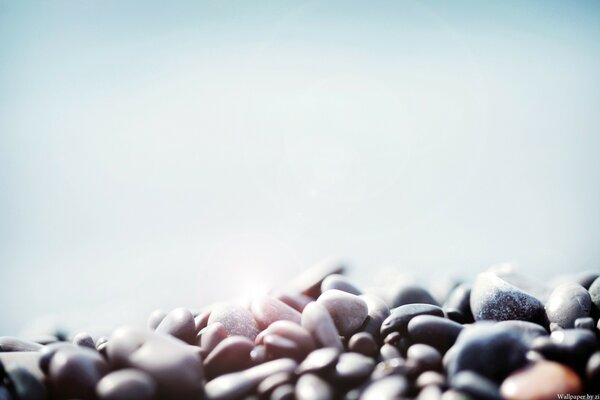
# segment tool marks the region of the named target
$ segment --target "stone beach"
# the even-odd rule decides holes
[[[550,282],[537,282],[504,265],[481,272],[473,281],[455,282],[443,296],[429,291],[428,286],[399,280],[381,288],[368,289],[344,275],[344,264],[325,259],[294,279],[290,284],[244,302],[228,300],[202,308],[195,305],[168,310],[155,310],[148,315],[147,326],[120,326],[107,337],[96,337],[85,332],[73,332],[68,338],[58,334],[41,340],[4,336],[0,337],[0,400],[157,400],[196,399],[217,400],[253,399],[291,400],[360,400],[413,399],[422,400],[483,399],[534,400],[557,399],[562,395],[600,395],[600,272],[560,277]]]

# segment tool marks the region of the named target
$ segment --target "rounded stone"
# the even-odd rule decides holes
[[[291,384],[285,384],[280,386],[279,386],[275,389],[271,395],[270,400],[295,400],[295,395],[294,393],[295,389],[293,385]]]
[[[564,329],[573,328],[576,319],[589,316],[591,308],[591,297],[587,290],[582,286],[576,283],[566,283],[560,285],[553,290],[546,304],[546,311],[549,322],[557,324]]]
[[[250,354],[254,347],[254,342],[243,336],[230,336],[219,343],[209,354],[204,363],[205,375],[208,380],[223,374],[242,370],[251,366],[252,362],[250,356]]]
[[[150,375],[139,370],[133,369],[121,369],[123,370],[114,371],[103,377],[96,386],[96,392],[99,400],[152,400],[156,398],[157,392],[156,384]]]
[[[378,348],[377,344],[370,333],[364,332],[358,332],[351,337],[348,343],[348,351],[356,352],[370,357],[375,357],[378,352]]]
[[[439,306],[438,302],[433,297],[426,289],[420,286],[412,284],[404,284],[394,289],[394,292],[390,297],[390,308],[394,308],[409,304],[413,304],[417,303],[422,304],[429,304]]]
[[[297,400],[332,400],[335,398],[333,388],[327,382],[317,375],[308,373],[301,376],[296,383],[295,394]]]
[[[368,310],[367,303],[358,296],[339,290],[333,289],[322,293],[316,301],[325,307],[331,316],[340,335],[348,337],[357,331],[365,321],[368,315]]]
[[[167,314],[164,310],[160,309],[155,309],[149,316],[147,322],[147,327],[152,330],[154,330],[166,316]]]
[[[299,325],[301,322],[301,315],[298,311],[276,298],[269,296],[260,296],[252,301],[251,308],[252,313],[260,329],[264,329],[276,321],[283,320],[287,320],[295,323]]]
[[[372,372],[375,366],[374,361],[370,358],[358,353],[347,352],[340,355],[339,359],[335,367],[334,379],[339,382],[357,384],[366,379]]]
[[[593,281],[588,290],[592,302],[599,311],[600,309],[600,276]]]
[[[383,300],[376,296],[371,294],[367,294],[358,296],[366,302],[368,309],[368,315],[360,330],[371,334],[378,344],[381,342],[380,328],[384,320],[390,315],[390,311],[387,305]]]
[[[591,354],[598,349],[598,343],[594,332],[584,329],[566,329],[554,332],[549,336],[539,337],[534,340],[531,345],[531,349],[539,353],[548,360],[556,361],[570,366],[577,370],[582,370]]]
[[[440,370],[442,366],[442,356],[434,347],[424,344],[417,343],[412,345],[408,348],[407,354],[407,358],[416,362],[424,371],[429,370]]]
[[[410,385],[406,377],[399,375],[391,375],[378,380],[376,380],[369,384],[361,395],[360,400],[396,399],[401,398],[409,392]]]
[[[293,380],[293,375],[286,372],[282,372],[271,375],[267,377],[262,381],[260,383],[257,388],[257,394],[262,398],[269,398],[271,394],[277,387],[282,385],[291,383]]]
[[[427,304],[408,304],[392,309],[389,316],[384,320],[380,328],[381,337],[385,337],[392,332],[398,332],[403,336],[407,334],[407,326],[411,319],[419,315],[432,315],[440,317],[444,316],[443,310],[438,306]]]
[[[302,358],[315,349],[315,341],[309,332],[304,328],[290,321],[284,320],[273,322],[267,329],[264,329],[255,339],[256,344],[262,344],[265,337],[269,335],[276,335],[291,341],[295,344],[297,352]]]
[[[315,299],[320,295],[321,282],[329,275],[342,273],[345,269],[344,263],[338,259],[334,258],[326,258],[318,262],[293,279],[289,289],[291,292],[302,293]]]
[[[199,332],[197,341],[199,345],[203,350],[205,354],[209,354],[221,341],[228,337],[228,334],[223,325],[219,321],[214,323],[210,324],[205,328]]]
[[[461,324],[445,318],[429,315],[418,315],[409,322],[407,328],[408,334],[411,340],[415,343],[422,343],[432,346],[442,353],[445,353],[455,342],[463,327]]]
[[[472,371],[462,371],[454,376],[451,381],[451,387],[456,390],[467,394],[478,400],[502,400],[499,388],[496,383],[477,373]]]
[[[31,341],[15,337],[7,336],[2,336],[0,339],[0,352],[19,352],[40,351],[43,346],[38,343]]]
[[[298,367],[296,371],[297,374],[312,373],[310,372],[319,373],[331,369],[338,361],[341,351],[335,347],[327,347],[315,350],[306,357]]]
[[[560,395],[570,394],[574,396],[581,393],[583,389],[581,380],[575,372],[562,364],[550,361],[541,361],[530,366],[515,372],[505,379],[501,386],[500,390],[503,397],[508,400],[520,400],[524,399],[533,400],[537,400],[556,399]]]
[[[196,335],[196,326],[193,314],[187,308],[176,308],[167,314],[158,325],[155,330],[156,332],[170,335],[191,345],[195,341]]]
[[[254,340],[259,331],[253,315],[249,310],[237,304],[231,303],[216,305],[211,311],[208,321],[209,326],[216,322],[220,322],[230,336],[236,335],[239,336],[245,336],[252,340]]]
[[[326,308],[322,305],[316,302],[310,302],[305,308],[302,314],[301,321],[302,326],[309,332],[310,332],[316,342],[324,347],[334,347],[343,350],[343,345],[334,322]]]
[[[454,316],[453,320],[460,323],[468,323],[473,322],[473,315],[470,306],[471,284],[466,283],[462,283],[458,285],[451,291],[443,305],[443,308],[449,317]]]
[[[16,399],[25,400],[45,400],[47,396],[46,386],[27,369],[22,367],[16,367],[8,371],[8,376],[10,380]]]
[[[348,278],[343,275],[339,274],[333,274],[326,277],[323,281],[321,285],[321,293],[334,289],[340,290],[352,294],[357,295],[361,295],[362,291],[355,286],[353,284]]]
[[[95,387],[98,382],[109,370],[107,363],[97,351],[82,347],[73,346],[61,348],[54,354],[50,361],[48,371],[48,379],[52,387],[53,394],[60,398],[94,399],[95,395]]]

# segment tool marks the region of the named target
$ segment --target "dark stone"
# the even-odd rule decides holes
[[[577,318],[574,322],[574,328],[579,329],[583,329],[594,330],[596,325],[594,319],[590,317],[580,317],[582,318]]]
[[[440,353],[434,347],[424,344],[418,344],[413,345],[408,348],[407,355],[408,359],[415,361],[420,368],[424,371],[431,370],[441,370],[442,366],[442,357]]]
[[[558,324],[563,329],[573,328],[575,320],[579,318],[588,317],[591,309],[591,297],[587,290],[582,286],[576,283],[566,283],[558,286],[551,294],[546,305],[546,311],[549,322]]]
[[[2,336],[0,339],[0,352],[19,352],[38,351],[42,349],[42,345],[38,343],[31,341],[26,340],[15,337],[7,336]]]
[[[406,377],[399,375],[391,375],[371,382],[364,391],[360,397],[360,400],[396,399],[401,398],[409,392],[410,388],[410,384],[406,378]]]
[[[440,317],[444,316],[443,310],[438,306],[427,304],[408,304],[392,309],[389,316],[382,323],[380,331],[382,337],[386,337],[390,332],[398,332],[402,335],[407,335],[407,325],[411,319],[419,315],[432,315]]]
[[[96,386],[96,392],[99,400],[155,400],[157,392],[156,384],[150,375],[139,370],[133,369],[121,369],[123,370],[114,371],[104,376]]]
[[[407,328],[410,339],[415,343],[423,343],[432,346],[443,354],[455,343],[456,339],[464,327],[460,324],[445,318],[431,315],[420,315],[413,318],[408,324]]]
[[[569,366],[579,372],[583,371],[588,359],[594,351],[598,349],[598,343],[594,333],[585,329],[565,329],[563,330],[554,332],[549,336],[536,338],[533,342],[532,346],[532,350],[540,353],[548,360],[556,361]]]
[[[28,370],[24,368],[19,367],[8,370],[8,375],[16,398],[20,400],[45,400],[47,397],[46,389],[45,385]]]
[[[471,284],[463,283],[455,287],[450,293],[443,306],[444,310],[450,319],[460,323],[468,323],[473,322],[473,316],[470,305]]]
[[[376,356],[378,352],[378,347],[372,335],[366,332],[358,332],[351,337],[348,343],[348,350],[354,352],[360,353],[367,356],[372,357]]]
[[[279,386],[293,382],[293,375],[286,372],[282,372],[271,375],[267,377],[262,381],[260,383],[257,388],[257,393],[260,397],[265,398],[269,398],[272,392]]]
[[[310,353],[301,363],[296,371],[297,374],[312,373],[320,373],[332,369],[337,362],[341,353],[341,351],[337,348],[325,348],[317,349]]]
[[[183,308],[176,308],[167,314],[158,325],[155,330],[156,332],[170,335],[189,344],[194,343],[196,336],[196,326],[193,315],[190,310]]]
[[[477,373],[472,371],[462,371],[451,378],[451,387],[457,390],[468,394],[476,399],[485,400],[502,400],[499,388],[496,383]]]
[[[394,308],[409,304],[429,304],[439,306],[438,302],[433,297],[426,289],[420,286],[403,284],[395,289],[394,292],[390,297],[390,308]]]
[[[314,374],[303,374],[298,380],[295,390],[295,395],[297,400],[332,400],[336,397],[333,389],[329,383],[320,377]]]
[[[368,316],[359,331],[370,333],[377,342],[380,343],[382,338],[380,334],[380,329],[383,322],[390,314],[390,311],[385,302],[376,296],[369,294],[359,296],[366,302],[368,309]]]
[[[209,354],[204,362],[205,377],[209,380],[226,373],[238,371],[250,367],[252,364],[250,354],[254,347],[254,342],[243,336],[230,336],[219,343]]]
[[[367,378],[373,370],[375,366],[374,360],[359,353],[347,352],[340,355],[339,359],[335,367],[334,380],[343,384],[351,384],[352,386],[356,386]]]

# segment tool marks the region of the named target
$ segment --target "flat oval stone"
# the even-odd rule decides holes
[[[318,349],[310,353],[302,362],[298,367],[296,371],[298,375],[306,373],[320,373],[332,369],[337,362],[341,353],[341,352],[338,348],[327,347]]]
[[[514,332],[501,329],[493,324],[485,323],[474,325],[462,331],[455,344],[445,355],[449,358],[444,360],[447,365],[447,373],[451,377],[461,371],[467,370],[474,371],[494,381],[498,382],[505,378],[511,372],[525,365],[527,361],[526,354],[529,349],[522,337]]]
[[[295,395],[297,400],[332,400],[335,398],[333,388],[324,380],[320,377],[314,374],[307,373],[302,375],[298,380],[295,390]]]
[[[86,347],[91,349],[96,350],[96,346],[94,341],[92,337],[86,332],[80,332],[73,337],[72,341],[74,345]]]
[[[47,393],[45,385],[33,374],[28,369],[20,367],[16,367],[7,371],[9,379],[12,384],[12,386],[16,399],[25,400],[45,400],[47,397]]]
[[[496,383],[483,376],[472,371],[462,371],[454,376],[451,381],[451,385],[454,389],[467,394],[476,399],[485,400],[502,400],[499,388]]]
[[[369,294],[365,294],[365,295],[358,296],[366,302],[368,309],[368,315],[360,330],[364,332],[370,333],[377,342],[380,343],[382,338],[380,334],[380,329],[383,322],[390,314],[390,310],[385,302],[377,296]]]
[[[225,400],[238,399],[242,398],[255,390],[259,383],[271,375],[283,372],[291,373],[296,369],[297,364],[294,360],[288,359],[280,359],[266,362],[243,371],[231,373],[219,376],[206,384],[205,391],[207,399],[212,400]]]
[[[301,293],[295,293],[283,292],[276,295],[277,299],[278,299],[296,310],[301,313],[306,305],[314,300],[314,299]]]
[[[356,287],[352,283],[348,278],[343,275],[339,274],[333,274],[326,277],[323,281],[321,285],[321,293],[324,293],[325,291],[334,289],[343,291],[351,294],[358,295],[362,294],[361,290]]]
[[[581,329],[566,329],[554,332],[548,337],[538,337],[532,342],[531,349],[541,354],[548,360],[557,361],[570,366],[577,370],[583,369],[590,355],[598,349],[598,343],[595,335],[592,331]]]
[[[199,338],[198,342],[199,346],[203,349],[206,354],[208,354],[223,340],[229,336],[223,325],[219,322],[211,323],[198,334]]]
[[[337,259],[331,258],[327,258],[318,262],[298,276],[293,279],[289,289],[292,292],[302,293],[315,299],[320,295],[320,289],[322,281],[329,275],[342,273],[345,269],[344,263]]]
[[[295,395],[294,393],[295,389],[293,385],[291,384],[285,384],[276,388],[271,395],[270,400],[295,400]]]
[[[157,384],[158,397],[162,399],[198,398],[202,393],[204,376],[202,362],[197,347],[190,346],[171,336],[133,327],[124,327],[115,330],[108,343],[107,354],[112,367],[139,369],[149,374]]]
[[[428,385],[430,386],[423,387],[420,391],[418,396],[415,400],[450,400],[447,394],[451,394],[452,391],[450,390],[443,393],[441,387],[437,385]],[[461,400],[471,400],[466,394]],[[459,400],[455,398],[454,400]]]
[[[369,400],[392,399],[403,398],[403,396],[407,394],[411,386],[405,376],[399,375],[391,375],[378,380],[376,380],[369,384],[361,395],[359,400]]]
[[[372,372],[375,366],[374,360],[359,353],[347,352],[340,355],[339,359],[335,367],[334,379],[339,382],[357,384],[366,379]]]
[[[510,320],[522,320],[545,324],[546,319],[544,306],[539,299],[515,286],[492,272],[479,273],[471,290],[470,305],[475,321],[484,320],[493,320],[497,321]]]
[[[463,327],[461,324],[442,317],[427,315],[419,315],[411,319],[408,324],[407,329],[410,339],[415,343],[422,343],[432,346],[442,353],[445,353],[455,342]]]
[[[301,322],[301,315],[298,311],[279,300],[270,296],[260,296],[252,301],[251,308],[252,313],[260,329],[264,329],[276,321],[283,320],[291,321],[299,325]]]
[[[50,360],[48,372],[48,379],[52,387],[52,393],[59,398],[95,399],[95,387],[98,382],[109,370],[107,363],[97,351],[82,347],[73,346],[75,347],[65,347],[58,350]]]
[[[425,344],[421,344],[417,343],[412,345],[408,348],[407,355],[408,359],[413,360],[425,371],[428,370],[440,370],[442,366],[442,357],[440,353],[433,347]]]
[[[154,330],[166,316],[167,312],[161,309],[155,309],[149,316],[147,322],[147,327],[152,330]]]
[[[150,375],[139,370],[133,369],[121,369],[123,370],[114,371],[103,377],[96,386],[96,392],[99,400],[152,400],[156,398],[157,391],[156,384]]]
[[[250,354],[254,347],[254,342],[243,336],[230,336],[219,343],[210,353],[204,362],[205,374],[208,380],[212,379],[217,376],[227,373],[238,371],[250,367],[252,364]]]
[[[339,290],[333,289],[322,293],[316,301],[325,307],[331,316],[340,335],[348,337],[357,331],[365,321],[368,315],[368,308],[366,302],[358,296]]]
[[[389,316],[382,323],[380,330],[380,332],[383,338],[392,332],[398,332],[402,335],[407,335],[407,325],[411,319],[419,315],[432,315],[440,317],[444,316],[443,310],[437,306],[429,304],[408,304],[392,309]]]
[[[446,385],[446,381],[445,377],[442,373],[435,371],[425,371],[420,374],[419,375],[416,381],[416,386],[418,389],[422,389],[428,386],[435,385],[440,387],[444,387]]]
[[[42,345],[38,343],[31,341],[26,340],[15,337],[7,336],[2,336],[0,339],[0,352],[13,352],[34,351],[38,351],[42,349]]]
[[[503,397],[508,400],[523,400],[521,399],[536,400],[557,399],[559,394],[567,394],[576,395],[581,393],[583,389],[581,380],[577,374],[569,368],[561,364],[550,361],[541,361],[530,366],[515,372],[505,379],[501,386],[500,390]]]
[[[401,354],[398,348],[390,344],[386,343],[379,350],[380,356],[382,360],[388,360],[397,358],[401,357]]]
[[[315,349],[315,341],[309,332],[304,328],[290,321],[284,320],[273,322],[267,329],[264,329],[255,339],[256,344],[262,344],[265,336],[272,335],[276,335],[294,342],[298,351],[302,358]]]
[[[191,345],[195,341],[196,335],[196,326],[193,315],[190,310],[183,308],[176,308],[167,314],[158,325],[155,330],[156,332],[170,335]]]
[[[429,304],[439,306],[439,304],[427,290],[420,286],[412,284],[403,284],[394,289],[394,293],[390,296],[390,308],[394,308],[409,304]]]
[[[574,323],[577,318],[588,317],[591,309],[591,297],[587,290],[582,286],[576,283],[566,283],[558,286],[551,294],[546,305],[546,311],[549,322],[554,323],[565,329],[574,327]]]
[[[254,340],[259,331],[255,320],[252,313],[245,308],[239,305],[231,303],[231,304],[216,305],[211,311],[208,321],[209,325],[216,322],[220,322],[223,326],[229,335],[245,336],[252,340]]]
[[[596,328],[596,324],[593,318],[591,317],[580,317],[582,318],[577,318],[574,322],[574,328],[579,329],[583,329],[592,330],[592,331]]]
[[[272,392],[279,386],[293,382],[293,375],[286,372],[282,372],[271,375],[267,377],[262,381],[260,383],[257,388],[257,394],[262,398],[269,398]]]
[[[334,347],[342,351],[343,347],[339,334],[333,320],[326,308],[322,305],[316,302],[312,302],[306,306],[302,314],[301,321],[302,326],[311,334],[317,343],[324,347]]]
[[[470,306],[471,284],[467,283],[461,283],[452,290],[444,303],[443,308],[450,318],[460,323],[468,323],[473,322],[473,315]],[[451,315],[455,315],[455,319],[451,318]]]
[[[348,343],[348,347],[349,351],[359,353],[369,357],[375,357],[378,352],[378,348],[377,344],[370,333],[364,332],[358,332],[351,337]]]

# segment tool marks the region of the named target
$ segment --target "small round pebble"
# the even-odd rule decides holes
[[[150,375],[139,370],[133,369],[124,369],[112,372],[103,377],[96,386],[96,392],[99,400],[152,400],[156,398],[157,392],[156,384]]]
[[[307,373],[301,376],[296,384],[295,395],[297,400],[332,400],[335,398],[334,391],[330,384],[320,377],[314,374]]]
[[[557,324],[563,329],[574,328],[574,324],[576,319],[589,316],[592,302],[589,292],[582,286],[576,283],[566,283],[560,285],[553,290],[546,304],[546,311],[549,322]]]

